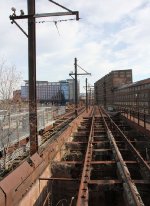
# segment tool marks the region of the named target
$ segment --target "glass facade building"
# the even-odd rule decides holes
[[[67,102],[74,102],[74,91],[75,89],[74,85],[74,81],[73,79],[70,79],[66,80],[62,80],[58,82],[39,81],[36,82],[37,94],[37,101],[42,102],[49,102],[61,104],[65,104]],[[29,88],[28,81],[25,81],[25,85],[23,86],[21,86],[21,98],[26,101],[28,101],[29,93]],[[79,93],[79,82],[78,84],[78,95]]]

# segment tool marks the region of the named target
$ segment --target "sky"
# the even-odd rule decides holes
[[[75,19],[75,16],[53,17],[37,19],[36,28],[36,43],[37,57],[36,61],[37,65],[37,80],[49,81],[53,81],[53,82],[70,78],[68,74],[74,70],[74,58],[76,57],[78,61],[78,65],[91,74],[91,76],[79,76],[81,92],[84,92],[85,78],[88,77],[88,82],[91,86],[99,79],[108,73],[113,70],[128,69],[132,69],[133,73],[133,81],[137,81],[150,77],[150,23],[149,19],[150,9],[150,0],[74,0],[55,0],[60,4],[74,11],[79,11],[80,20],[78,21],[69,19]],[[15,65],[18,71],[21,72],[22,80],[28,79],[28,44],[27,37],[17,28],[15,24],[11,24],[9,17],[12,13],[11,8],[16,7],[16,14],[20,16],[20,9],[23,9],[25,14],[27,14],[27,0],[1,0],[0,37],[0,60],[5,59],[8,65]],[[48,13],[66,11],[46,0],[36,0],[36,13]],[[28,27],[27,20],[17,20],[17,23],[27,32]],[[57,28],[54,21],[67,20],[65,21],[57,22]],[[79,67],[77,72],[82,73],[82,71]]]

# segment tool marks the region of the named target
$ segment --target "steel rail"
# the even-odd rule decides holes
[[[144,204],[134,182],[132,181],[130,173],[124,160],[115,141],[114,137],[110,129],[109,128],[107,123],[103,115],[102,114],[102,110],[99,108],[100,113],[102,117],[105,127],[107,132],[111,147],[112,147],[113,153],[117,164],[118,170],[120,174],[121,178],[123,182],[123,186],[125,191],[128,202],[129,205],[134,206],[144,206]],[[106,112],[105,115],[107,114]]]
[[[47,139],[51,138],[59,132],[61,131],[69,125],[69,123],[71,123],[76,117],[74,113],[74,112],[75,111],[71,112],[68,114],[61,116],[63,117],[57,120],[60,121],[62,120],[64,122],[62,122],[50,130],[49,130],[45,132],[44,132],[43,136],[45,140],[49,140]],[[79,108],[78,111],[78,115],[79,115],[85,111],[85,107],[83,108]],[[68,118],[69,119],[64,119],[64,118]]]
[[[72,120],[76,118],[75,113],[74,115],[74,111],[70,111],[72,112],[67,113],[62,116],[59,116],[61,117],[57,119],[56,122],[57,124],[57,121],[64,121],[62,122],[56,126],[55,125],[53,129],[56,130],[62,127],[63,127],[64,124],[67,123]],[[79,115],[85,111],[85,107],[81,107],[83,108],[79,108],[78,111],[79,111]],[[49,130],[43,133],[46,134],[48,131],[49,133]]]
[[[53,141],[57,141],[57,139],[61,133],[65,131],[69,126],[70,123],[76,118],[77,118],[74,113],[75,112],[71,112],[67,115],[66,113],[66,115],[62,117],[63,118],[66,117],[64,118],[68,117],[68,119],[64,120],[64,121],[56,126],[55,126],[53,131],[51,130],[49,130],[43,133],[43,140],[44,140],[42,144],[39,147],[39,153],[41,154],[47,145],[52,143]],[[82,114],[85,110],[85,106],[84,108],[79,108],[79,112],[78,115]],[[60,119],[57,120],[61,120],[61,117]]]
[[[131,143],[126,136],[117,125],[110,117],[106,112],[106,111],[103,110],[103,111],[107,117],[108,117],[110,121],[115,127],[118,131],[124,140],[134,156],[136,156],[136,161],[142,165],[143,165],[146,170],[147,179],[150,179],[150,167],[146,161],[144,160],[140,154],[136,149]]]
[[[91,126],[89,135],[87,148],[85,156],[83,168],[82,175],[80,183],[78,195],[77,202],[76,206],[83,206],[88,205],[88,181],[90,178],[90,163],[92,160],[92,147],[93,133],[94,117],[94,106],[93,109],[91,116],[92,114]]]

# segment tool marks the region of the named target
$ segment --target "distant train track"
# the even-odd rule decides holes
[[[4,177],[8,172],[13,170],[14,169],[29,157],[30,153],[30,149],[28,144],[29,142],[29,137],[27,137],[16,143],[7,149],[7,152],[6,157],[1,157],[0,161],[1,165],[0,174],[0,178]],[[38,134],[40,135],[41,139],[38,150],[40,154],[45,148],[46,146],[47,145],[51,143],[59,137],[59,136],[69,125],[76,117],[74,108],[71,110],[64,114],[59,116],[52,125],[49,125],[45,128],[39,130]],[[85,107],[81,107],[79,108],[78,109],[78,115],[80,115],[84,110],[85,112]],[[8,169],[3,168],[3,158],[5,158],[5,162],[6,166],[4,166]]]
[[[40,133],[42,136],[42,143],[40,147],[40,151],[42,151],[43,150],[45,146],[44,142],[46,142],[46,144],[48,144],[58,137],[62,131],[63,131],[69,126],[69,122],[70,124],[76,117],[74,109],[72,110],[74,111],[69,112],[57,119],[53,125],[53,127],[47,130],[47,129],[41,131]],[[85,111],[85,107],[80,107],[82,108],[78,108],[78,115],[79,115],[83,112]],[[46,141],[49,140],[48,142]]]

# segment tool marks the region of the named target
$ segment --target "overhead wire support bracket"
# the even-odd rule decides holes
[[[21,28],[21,26],[14,20],[13,19],[11,23],[13,24],[14,22],[18,28],[24,33],[27,38],[28,38],[28,34]]]
[[[73,75],[75,74],[71,73],[68,75],[72,77],[72,79],[76,80],[75,79],[72,75]]]
[[[80,18],[79,17],[79,12],[77,11],[73,11],[63,6],[52,0],[49,0],[50,2],[55,4],[60,7],[66,10],[68,12],[59,12],[49,13],[45,13],[30,15],[23,15],[17,16],[17,15],[13,13],[13,14],[9,16],[10,20],[12,20],[12,23],[15,23],[18,28],[28,37],[28,35],[15,20],[21,19],[40,18],[46,17],[61,16],[75,15],[76,17],[77,22]]]
[[[78,64],[77,67],[78,67],[84,71],[87,75],[91,75],[91,73],[89,73],[80,66]],[[79,73],[78,75],[80,75]]]
[[[56,2],[52,0],[47,0],[50,1],[52,3],[53,3],[58,6],[70,12],[71,12],[73,11],[69,9]]]
[[[77,20],[81,19],[79,17],[79,12],[77,11],[73,11],[67,8],[56,2],[52,0],[48,0],[52,3],[53,3],[58,6],[68,11],[68,12],[72,12],[71,13],[76,15],[76,20]]]
[[[91,75],[91,73],[87,73],[89,72],[85,73],[79,73],[76,75]],[[71,73],[68,75],[72,76],[70,75],[75,75],[75,73]]]
[[[78,14],[78,11],[74,11],[70,12],[60,12],[48,13],[36,14],[32,17],[38,18],[45,17],[58,16],[74,15],[76,15],[76,20],[79,20],[78,16],[77,18]]]
[[[60,16],[65,16],[72,15],[76,15],[76,20],[79,20],[78,13],[80,12],[76,11],[71,11],[73,12],[58,12],[48,13],[44,13],[32,15],[17,16],[10,15],[10,20],[24,19],[33,18],[40,18],[45,17]]]
[[[79,20],[79,17],[77,17],[79,12],[77,11],[73,11],[71,12],[60,12],[48,13],[44,13],[32,15],[17,16],[10,15],[10,17],[9,15],[10,20],[19,19],[23,19],[38,18],[44,17],[59,16],[65,16],[76,15],[76,20]]]
[[[86,73],[77,73],[77,75],[90,75],[92,74],[88,72],[78,65],[76,66],[78,67],[84,71]],[[73,78],[72,75],[76,75],[76,73],[72,73],[74,72],[68,74]]]

